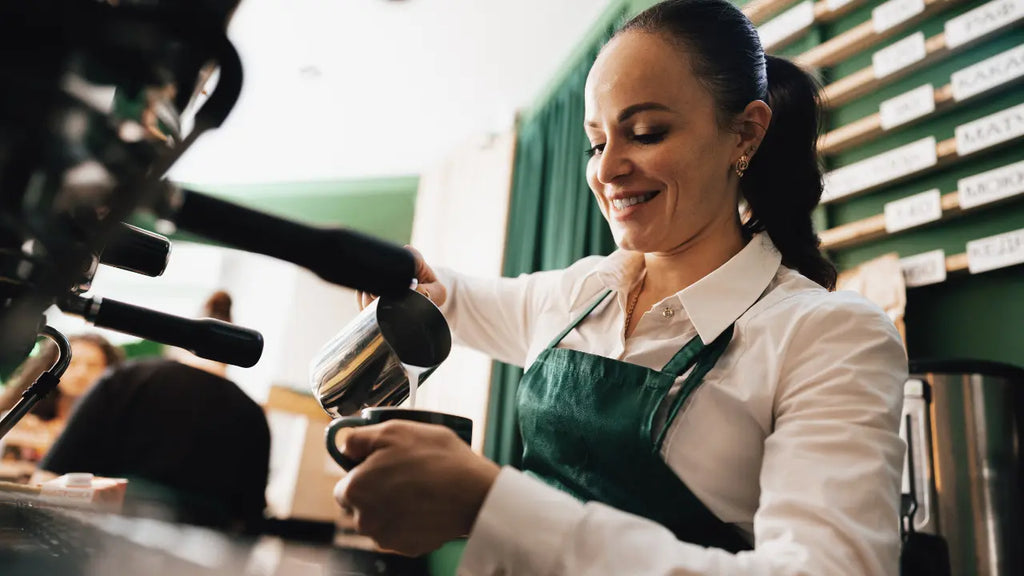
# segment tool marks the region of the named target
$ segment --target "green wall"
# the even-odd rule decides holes
[[[187,187],[284,217],[316,225],[348,227],[393,242],[404,244],[410,241],[418,176],[400,177],[348,180],[238,185],[192,185]]]

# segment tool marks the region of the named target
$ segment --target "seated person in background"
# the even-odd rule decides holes
[[[31,437],[35,439],[32,444],[35,449],[27,451],[41,454],[25,454],[29,460],[36,460],[62,430],[75,404],[89,390],[104,371],[123,362],[123,352],[98,334],[80,334],[68,338],[72,351],[72,358],[56,389],[37,403],[29,414],[25,416],[7,439],[7,448],[15,448],[19,443],[19,438]],[[51,368],[57,357],[56,345],[47,340],[41,344],[38,352],[26,360],[14,374],[0,397],[0,413],[10,409],[18,402],[27,388],[44,372]]]
[[[235,384],[223,377],[176,360],[162,358],[131,362],[106,374],[82,401],[65,430],[40,465],[40,469],[58,475],[73,472],[88,472],[107,477],[123,477],[129,480],[124,512],[231,530],[251,532],[258,530],[263,517],[269,461],[270,432],[262,409]],[[211,299],[221,303],[218,319],[230,321],[230,298],[220,292]]]

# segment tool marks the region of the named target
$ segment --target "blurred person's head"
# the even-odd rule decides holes
[[[72,351],[72,357],[67,369],[60,379],[57,389],[38,401],[31,413],[45,421],[53,420],[59,416],[63,417],[74,401],[88,391],[106,369],[121,363],[123,359],[122,351],[112,345],[103,337],[95,334],[81,334],[68,338]],[[47,338],[40,342],[38,349],[13,373],[6,386],[0,406],[0,411],[9,409],[20,399],[23,392],[36,381],[41,374],[49,370],[57,360],[58,352],[56,345]]]
[[[123,359],[123,353],[98,334],[80,334],[69,338],[72,351],[72,356],[69,366],[60,381],[59,388],[61,393],[73,398],[79,397],[85,394],[105,370],[120,363]]]
[[[231,310],[232,306],[232,299],[226,291],[220,290],[213,293],[207,300],[204,305],[203,312],[203,316],[227,322],[232,322]]]

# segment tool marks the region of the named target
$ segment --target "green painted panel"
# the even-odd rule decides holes
[[[277,183],[225,186],[193,186],[197,190],[209,193],[260,210],[311,224],[348,227],[396,243],[408,243],[411,233],[418,177],[407,177],[317,182]]]
[[[935,357],[957,357],[1007,362],[1024,367],[1024,340],[1020,332],[1024,324],[1024,273],[1019,266],[974,276],[965,275],[951,279],[944,283],[910,290],[906,314],[909,355],[916,358]]]
[[[122,345],[126,359],[137,359],[162,356],[165,350],[165,346],[159,343],[147,340],[139,340],[141,341],[129,343]]]

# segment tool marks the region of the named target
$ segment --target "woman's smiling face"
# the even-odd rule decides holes
[[[585,130],[592,146],[586,177],[619,247],[644,252],[671,253],[708,228],[731,224],[737,220],[737,186],[732,167],[738,155],[739,135],[720,128],[714,100],[694,75],[687,53],[659,35],[632,31],[617,35],[603,50],[589,73],[585,93]]]

